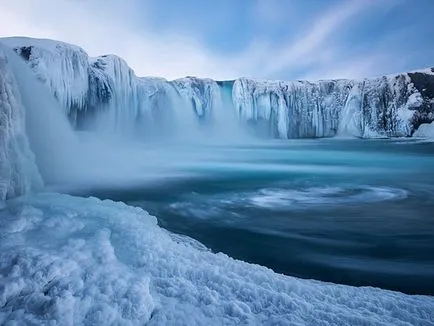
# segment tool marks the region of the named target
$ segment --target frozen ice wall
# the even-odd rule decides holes
[[[16,83],[13,88],[20,93],[21,102],[25,112],[25,131],[32,151],[35,155],[35,160],[44,181],[53,182],[57,182],[66,173],[75,167],[73,162],[77,159],[76,151],[78,147],[76,136],[64,113],[62,108],[49,91],[45,85],[39,82],[26,64],[13,52],[7,49],[10,53],[7,57],[8,62],[15,77]]]
[[[240,79],[235,81],[233,88],[233,101],[236,109],[241,119],[251,121],[255,123],[264,122],[268,125],[271,135],[280,138],[323,137],[332,136],[336,134],[339,117],[339,108],[345,100],[345,83],[325,82],[314,83],[302,82],[258,81],[246,79]]]
[[[223,104],[217,83],[211,80],[205,81],[189,78],[171,82],[156,78],[137,78],[124,61],[116,56],[105,56],[90,59],[81,49],[62,43],[47,40],[30,40],[25,38],[5,39],[4,52],[10,54],[2,56],[1,87],[1,139],[0,148],[1,200],[28,192],[35,185],[40,185],[42,180],[50,186],[57,187],[92,185],[96,186],[100,184],[138,182],[156,175],[156,171],[167,159],[167,153],[159,152],[158,156],[145,151],[142,145],[132,141],[124,141],[124,137],[138,136],[161,140],[170,137],[178,142],[188,140],[198,142],[203,141],[202,136],[215,136],[213,131],[222,132],[227,136],[234,117],[215,114]],[[96,130],[100,133],[76,133],[72,128]],[[171,157],[171,162],[179,162],[180,156]],[[12,41],[21,45],[11,47]],[[218,127],[215,123],[220,123],[227,128]],[[231,132],[239,131],[234,127]],[[69,62],[65,57],[71,57]],[[32,41],[37,45],[30,45]]]
[[[11,50],[5,47],[0,44],[0,201],[12,197],[23,194],[42,185],[42,180],[37,169],[34,156],[30,149],[25,127],[25,111],[21,97],[20,91],[10,59],[15,55]]]
[[[161,78],[138,78],[124,60],[114,55],[106,55],[90,59],[81,48],[56,41],[24,38],[8,38],[3,41],[18,53],[29,65],[39,80],[48,85],[52,93],[65,108],[72,125],[80,129],[95,129],[103,132],[125,136],[156,137],[164,137],[174,134],[197,139],[198,135],[207,136],[227,135],[230,128],[231,133],[240,133],[240,129],[236,127],[236,118],[230,102],[230,107],[224,107],[229,104],[223,101],[218,83],[210,79],[200,79],[189,77],[173,81],[168,81]]]
[[[24,194],[43,185],[43,181],[52,184],[61,183],[67,175],[74,176],[83,165],[83,160],[87,155],[78,144],[78,138],[67,119],[63,108],[46,86],[35,78],[34,74],[20,57],[8,47],[0,43],[0,200],[9,198]]]
[[[396,137],[411,136],[422,121],[432,121],[434,117],[434,74],[432,70],[427,71],[395,75],[363,80],[338,80],[311,82],[303,81],[290,82],[278,81],[258,81],[246,79],[240,79],[235,81],[233,89],[233,101],[236,110],[241,119],[251,121],[255,123],[265,122],[273,136],[280,138],[322,137],[341,136],[352,136],[369,138],[376,137]]]
[[[166,137],[172,134],[196,138],[207,136],[235,139],[242,137],[246,125],[257,134],[279,138],[350,136],[370,138],[375,137],[396,137],[411,136],[422,123],[431,123],[434,119],[434,73],[432,69],[362,80],[337,80],[310,82],[306,81],[263,81],[241,78],[234,81],[217,82],[210,79],[201,79],[190,77],[169,81],[159,78],[138,78],[123,60],[113,55],[91,58],[80,48],[56,41],[21,38],[11,38],[4,41],[26,60],[39,79],[46,83],[54,95],[66,109],[73,125],[79,128],[92,128],[128,136],[133,135],[141,137]]]
[[[46,84],[54,95],[59,101],[62,108],[73,110],[85,107],[87,102],[88,82],[88,55],[80,48],[76,46],[60,42],[55,42],[48,40],[43,40],[20,37],[15,38],[5,38],[1,39],[2,43],[11,47],[25,60],[26,60],[38,79]]]

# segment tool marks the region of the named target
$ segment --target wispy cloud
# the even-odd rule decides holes
[[[342,30],[350,28],[352,21],[372,10],[379,4],[370,0],[355,0],[351,1],[340,1],[324,12],[319,12],[311,21],[306,24],[308,27],[293,31],[298,35],[294,40],[282,45],[277,52],[270,45],[268,53],[263,55],[271,58],[261,68],[261,75],[269,76],[278,75],[283,75],[282,72],[290,73],[295,70],[299,79],[308,76],[314,78],[348,77],[354,68],[346,70],[341,67],[334,73],[329,67],[335,66],[344,61],[346,62],[346,67],[352,67],[351,59],[348,48],[342,47],[337,40]],[[365,62],[378,59],[378,53],[365,53]],[[368,69],[371,65],[364,65],[365,73],[369,74],[373,73]],[[354,67],[360,62],[360,58],[354,58]],[[300,75],[299,74],[302,70],[306,71]],[[359,77],[358,73],[353,77]],[[353,46],[349,43],[348,47]]]
[[[376,74],[374,70],[381,70],[381,64],[387,61],[390,55],[386,49],[367,50],[357,55],[351,53],[351,44],[343,44],[339,39],[341,32],[350,29],[353,22],[382,6],[392,6],[395,1],[356,0],[338,1],[314,14],[299,27],[288,24],[289,15],[287,6],[283,12],[279,6],[283,1],[272,0],[268,1],[258,0],[253,15],[262,14],[262,24],[273,23],[288,35],[285,41],[251,35],[249,41],[243,49],[225,53],[212,51],[196,37],[174,26],[157,31],[148,18],[153,14],[146,4],[150,1],[130,0],[121,1],[109,0],[86,1],[82,0],[16,0],[3,2],[0,14],[0,36],[24,35],[32,37],[53,38],[81,46],[92,56],[111,53],[121,56],[131,65],[139,76],[161,76],[170,79],[191,75],[219,79],[229,79],[241,76],[264,78],[280,78],[293,79],[307,77],[311,79],[341,77],[357,77]],[[215,3],[210,0],[210,12]]]
[[[254,3],[253,14],[255,19],[259,20],[260,23],[265,24],[280,24],[283,20],[287,21],[295,13],[290,11],[290,7],[291,1],[286,1],[284,7],[282,8],[282,0],[256,0]]]
[[[308,64],[320,57],[322,51],[327,50],[327,46],[326,42],[329,41],[330,37],[334,34],[352,17],[358,14],[369,6],[372,1],[360,0],[354,1],[347,1],[335,6],[325,13],[321,13],[317,20],[307,32],[299,31],[300,37],[294,42],[282,48],[264,68],[264,71],[268,74],[272,74],[280,70],[291,68],[293,65]]]
[[[138,75],[162,76],[170,79],[188,75],[207,76],[220,78],[236,73],[225,66],[226,58],[215,56],[193,38],[175,33],[162,33],[149,30],[146,25],[146,13],[143,8],[143,3],[139,3],[142,15],[139,22],[130,19],[134,14],[134,1],[98,1],[88,2],[84,1],[42,0],[37,2],[30,0],[18,0],[3,3],[0,13],[0,36],[22,35],[31,37],[52,38],[79,45],[85,49],[90,55],[98,55],[110,53],[123,57],[135,70]]]

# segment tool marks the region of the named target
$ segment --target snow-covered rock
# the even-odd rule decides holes
[[[264,267],[235,260],[221,253],[215,254],[191,239],[173,235],[158,226],[156,219],[140,209],[120,203],[52,194],[40,194],[35,197],[21,198],[8,202],[6,208],[0,210],[0,324],[33,325],[208,325],[431,325],[434,321],[434,298],[426,296],[411,296],[396,292],[367,287],[359,288],[309,280],[303,280],[278,274]]]
[[[434,139],[434,122],[433,122],[429,124],[428,123],[422,124],[419,127],[415,132],[413,135],[415,137],[426,138],[430,139]]]

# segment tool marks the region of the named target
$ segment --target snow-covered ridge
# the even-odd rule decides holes
[[[218,129],[224,129],[229,117],[247,124],[256,131],[262,130],[269,136],[283,138],[346,136],[367,137],[394,137],[411,136],[420,124],[434,122],[434,68],[364,80],[337,80],[310,82],[306,81],[264,81],[241,78],[232,82],[217,82],[212,80],[188,77],[173,81],[154,78],[138,78],[124,60],[113,55],[91,58],[79,47],[56,41],[24,38],[7,38],[0,41],[13,48],[27,61],[40,80],[44,81],[68,113],[72,124],[81,128],[91,121],[101,127],[126,133],[147,133],[163,120],[180,126],[206,123]],[[220,113],[224,110],[231,111],[230,115]]]

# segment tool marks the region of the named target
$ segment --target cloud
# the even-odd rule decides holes
[[[306,67],[315,62],[320,62],[329,61],[330,58],[335,59],[331,49],[333,45],[330,39],[332,36],[338,34],[340,29],[352,18],[367,9],[372,5],[372,1],[368,0],[356,0],[350,1],[340,2],[324,13],[320,13],[317,20],[315,20],[310,28],[305,31],[299,31],[300,37],[294,41],[284,46],[274,55],[270,54],[273,58],[263,68],[263,73],[267,75],[271,75],[286,69]]]
[[[188,75],[207,76],[219,78],[226,76],[234,77],[237,72],[233,67],[225,68],[226,59],[212,54],[192,37],[175,33],[156,33],[146,29],[146,14],[143,9],[144,2],[140,2],[140,10],[142,15],[140,24],[135,20],[131,20],[137,2],[133,1],[115,1],[95,1],[91,2],[81,1],[49,0],[34,1],[30,0],[17,0],[2,3],[2,10],[0,14],[0,36],[9,36],[18,35],[34,37],[56,39],[81,46],[92,56],[111,53],[121,56],[133,67],[138,75],[152,75],[165,77],[170,79]]]
[[[18,35],[61,40],[81,46],[92,56],[107,54],[115,54],[125,59],[139,76],[159,76],[171,79],[187,76],[207,77],[217,79],[231,79],[242,76],[264,78],[278,78],[293,79],[305,76],[314,78],[347,77],[353,73],[358,77],[362,73],[370,75],[374,72],[370,69],[379,69],[377,62],[384,61],[382,54],[376,53],[364,53],[363,59],[364,65],[360,65],[361,59],[356,57],[352,62],[347,56],[349,50],[336,41],[336,36],[355,19],[377,6],[380,1],[366,0],[339,1],[325,11],[318,11],[312,21],[307,21],[302,28],[288,31],[288,35],[297,37],[288,39],[287,44],[278,43],[272,37],[259,39],[251,36],[247,46],[239,52],[217,53],[212,51],[195,37],[173,26],[162,31],[156,31],[148,18],[153,14],[148,1],[130,0],[121,1],[109,0],[104,1],[100,0],[89,1],[81,0],[20,0],[8,1],[2,0],[2,9],[0,13],[0,36],[9,36]],[[261,0],[256,3],[265,20],[273,21],[278,27],[289,28],[279,12],[278,1],[265,2]],[[359,72],[353,67],[358,64]]]
[[[291,12],[287,9],[290,5],[290,1],[286,1],[284,8],[282,8],[282,1],[276,0],[256,0],[254,5],[253,12],[254,18],[260,21],[260,23],[267,24],[275,24],[280,23],[284,20],[290,19]]]

